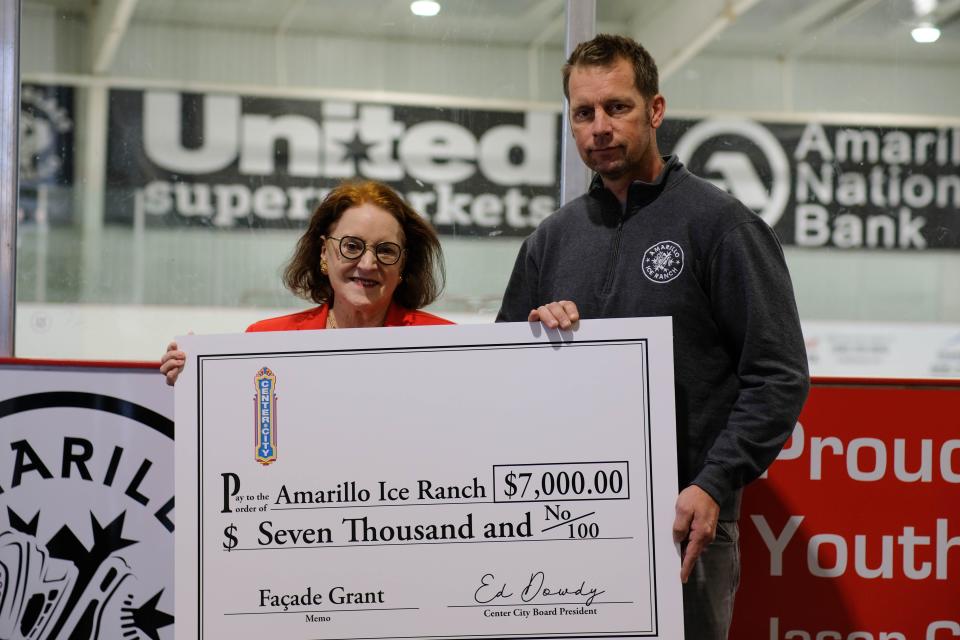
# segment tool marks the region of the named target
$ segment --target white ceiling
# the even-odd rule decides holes
[[[960,0],[938,0],[932,13],[921,16],[915,14],[911,0],[761,0],[712,42],[708,50],[717,53],[751,56],[814,58],[867,61],[922,62],[927,61],[960,62]],[[940,40],[934,44],[920,45],[911,40],[910,30],[923,21],[938,24],[942,32]]]
[[[725,4],[721,14],[733,15],[741,5],[749,8],[714,32],[696,51],[724,55],[880,61],[960,63],[960,0],[936,0],[936,8],[927,16],[916,16],[911,0],[598,0],[598,30],[624,33],[641,32],[645,24],[652,24],[667,11],[683,5],[692,25],[700,17],[698,9],[714,11],[714,5]],[[565,0],[440,0],[443,8],[438,16],[431,18],[416,17],[409,10],[409,0],[25,0],[25,5],[51,5],[66,13],[89,15],[125,6],[132,8],[131,23],[161,23],[240,30],[264,30],[279,34],[330,34],[445,42],[456,41],[517,46],[544,45],[563,46]],[[939,24],[943,32],[939,42],[929,45],[917,45],[910,40],[909,29],[923,19]],[[690,38],[683,25],[676,22],[676,41]]]

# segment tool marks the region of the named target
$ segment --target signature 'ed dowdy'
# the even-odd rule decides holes
[[[596,597],[606,592],[596,587],[587,588],[585,580],[582,580],[580,585],[574,588],[566,586],[545,586],[546,580],[544,571],[536,571],[530,575],[530,579],[520,592],[520,599],[524,602],[532,602],[540,596],[568,596],[572,595],[585,597],[584,605],[590,606]],[[481,582],[474,595],[475,601],[481,604],[488,604],[499,598],[505,599],[513,597],[514,593],[505,582],[499,585],[495,584],[495,576],[491,573],[487,573],[482,576]]]

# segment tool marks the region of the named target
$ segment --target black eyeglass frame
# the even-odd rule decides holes
[[[371,250],[377,262],[385,266],[392,266],[396,264],[401,260],[403,255],[407,250],[396,243],[388,241],[378,243],[371,248],[362,238],[347,235],[340,238],[326,235],[326,239],[337,241],[339,256],[345,260],[355,261],[360,259],[365,251]],[[352,257],[346,255],[343,248],[344,242],[349,240],[359,242],[362,246],[362,250],[356,256]],[[379,254],[379,249],[384,246],[390,246],[398,248],[397,258],[392,262],[385,261]]]

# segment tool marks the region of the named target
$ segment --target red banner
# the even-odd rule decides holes
[[[901,382],[815,383],[794,434],[766,477],[755,482],[746,490],[741,519],[742,578],[731,637],[736,640],[954,640],[960,638],[960,384],[952,382],[907,383]]]

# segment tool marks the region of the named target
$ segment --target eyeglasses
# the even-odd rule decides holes
[[[370,250],[363,239],[352,236],[346,236],[339,238],[331,236],[327,239],[338,241],[340,255],[347,260],[358,260],[367,249],[372,251],[378,262],[386,266],[395,265],[400,259],[405,249],[393,242],[382,242],[377,244]]]

